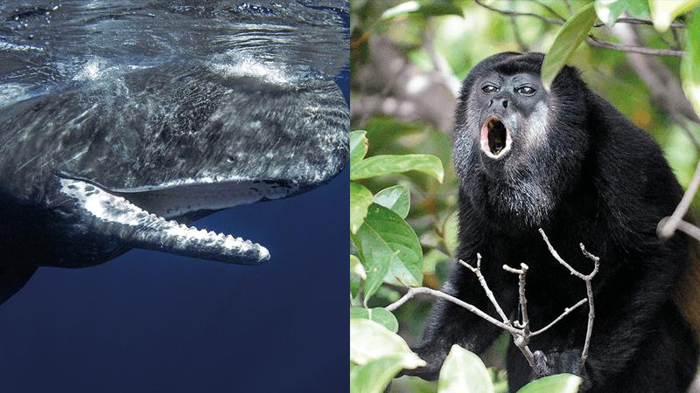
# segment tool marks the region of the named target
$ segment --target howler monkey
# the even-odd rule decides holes
[[[580,372],[580,355],[585,339],[588,310],[581,306],[545,333],[532,338],[529,346],[544,353],[549,374],[568,372],[584,376],[583,390],[591,392],[685,392],[697,369],[698,347],[692,331],[672,298],[689,260],[690,240],[680,233],[663,242],[655,232],[659,221],[673,212],[683,192],[656,142],[585,85],[576,69],[566,66],[558,75],[548,93],[539,81],[543,54],[502,53],[487,58],[473,68],[463,83],[457,108],[453,143],[454,164],[461,183],[459,191],[459,258],[474,265],[477,252],[483,256],[482,273],[507,315],[516,316],[518,299],[518,276],[502,271],[502,265],[518,266],[520,262],[528,263],[527,288],[528,311],[533,330],[541,328],[587,295],[584,282],[573,276],[552,257],[537,229],[542,227],[561,256],[578,271],[588,274],[594,264],[581,253],[580,243],[600,258],[600,271],[593,280],[595,319],[588,361]],[[435,380],[451,345],[458,344],[480,354],[492,344],[502,330],[454,304],[439,300],[431,311],[422,345],[415,350],[429,365],[407,373]],[[472,271],[457,267],[443,290],[498,317]],[[524,356],[511,344],[507,356],[508,385],[513,392],[535,377]]]

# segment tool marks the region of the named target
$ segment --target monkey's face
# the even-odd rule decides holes
[[[543,54],[502,53],[485,59],[473,68],[463,83],[456,115],[453,137],[453,156],[455,168],[460,179],[462,195],[484,219],[507,231],[532,229],[542,225],[557,208],[559,202],[575,186],[579,171],[588,148],[588,132],[586,121],[587,88],[579,78],[575,69],[567,67],[563,69],[554,81],[551,91],[547,92],[541,84],[539,75]]]
[[[509,160],[508,166],[516,166],[526,164],[527,157],[526,152],[530,149],[535,148],[535,143],[543,137],[547,109],[546,104],[546,93],[537,75],[529,73],[520,73],[509,75],[494,72],[488,74],[481,78],[475,83],[470,99],[470,106],[474,106],[479,127],[478,134],[473,136],[480,139],[478,145],[481,152],[481,158],[486,168],[502,167]]]

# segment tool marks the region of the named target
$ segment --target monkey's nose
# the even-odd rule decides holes
[[[496,99],[491,99],[489,103],[489,107],[493,106],[494,103],[498,104],[499,103],[504,107],[502,108],[507,108],[508,106],[508,100],[505,98],[494,98]]]

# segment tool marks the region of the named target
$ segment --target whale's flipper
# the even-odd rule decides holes
[[[37,269],[37,266],[7,266],[3,267],[0,267],[0,305],[13,295],[27,283]]]

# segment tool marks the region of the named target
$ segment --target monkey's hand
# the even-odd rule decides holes
[[[444,348],[430,345],[425,345],[418,348],[411,348],[422,359],[427,363],[425,367],[420,367],[410,370],[404,369],[395,377],[397,378],[405,375],[412,376],[416,376],[428,381],[433,381],[438,379],[440,370],[447,355],[447,353]]]
[[[565,373],[576,375],[584,379],[582,384],[579,389],[580,392],[585,392],[591,388],[591,384],[586,367],[582,367],[581,358],[581,351],[577,349],[572,349],[560,352],[552,352],[546,355],[539,351],[535,351],[536,370],[533,370],[534,374],[539,377]]]

